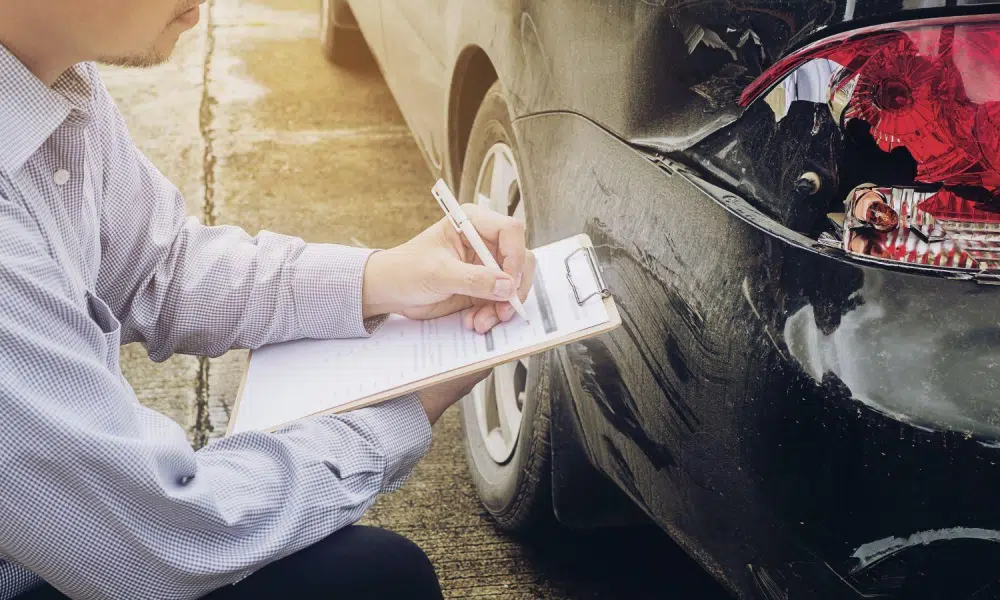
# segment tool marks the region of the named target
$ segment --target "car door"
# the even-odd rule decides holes
[[[443,164],[445,123],[447,107],[448,72],[445,60],[449,36],[445,17],[448,0],[381,0],[383,29],[388,67],[386,74],[387,81],[422,151],[434,170],[440,172]]]

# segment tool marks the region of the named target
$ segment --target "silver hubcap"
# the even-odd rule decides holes
[[[488,378],[474,389],[470,398],[485,446],[491,458],[500,465],[509,461],[515,450],[521,425],[522,413],[526,394],[527,360],[519,360],[495,368]],[[504,143],[497,143],[488,151],[479,171],[476,187],[476,203],[525,222],[525,209],[520,193],[521,187],[516,163],[510,147]]]

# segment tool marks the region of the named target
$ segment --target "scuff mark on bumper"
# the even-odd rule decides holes
[[[885,538],[864,544],[857,549],[852,556],[860,562],[850,571],[853,575],[861,572],[883,559],[894,555],[903,550],[917,546],[923,546],[942,541],[969,540],[982,540],[1000,543],[1000,531],[990,529],[962,527],[949,528],[917,532],[905,538],[895,537]]]

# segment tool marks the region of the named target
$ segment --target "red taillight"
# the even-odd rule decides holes
[[[975,164],[976,160],[964,140],[955,135],[954,119],[946,111],[946,103],[937,102],[937,98],[948,79],[948,67],[939,61],[927,60],[913,51],[908,38],[904,37],[876,52],[850,80],[854,82],[853,95],[844,112],[844,120],[859,119],[871,125],[871,134],[879,147],[888,152],[898,147],[906,148],[917,162],[917,180],[939,182],[951,179],[967,171]]]
[[[979,105],[975,120],[974,130],[977,134],[977,146],[986,165],[994,172],[1000,172],[1000,101],[990,101]]]
[[[774,88],[798,84],[794,73],[809,71],[812,61],[822,62],[822,68],[812,71],[827,74],[825,98],[810,97],[810,101],[826,101],[841,124],[854,119],[867,123],[878,147],[887,152],[903,147],[916,160],[916,182],[961,186],[979,186],[994,190],[1000,187],[1000,18],[995,16],[932,20],[880,26],[831,37],[805,48],[774,65],[744,91],[740,101],[744,107]]]
[[[872,183],[851,190],[842,212],[829,215],[843,251],[871,259],[955,269],[1000,270],[1000,15],[925,20],[879,26],[836,35],[801,49],[767,70],[740,96],[743,107],[760,99],[773,109],[775,119],[780,122],[798,100],[826,106],[844,133],[845,153],[864,147],[866,135],[888,156],[915,167],[909,186],[881,185],[876,172]],[[870,181],[864,169],[852,175]],[[910,156],[895,156],[898,151]]]

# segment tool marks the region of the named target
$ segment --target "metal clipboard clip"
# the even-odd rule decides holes
[[[566,269],[566,275],[578,305],[582,305],[591,298],[598,295],[602,298],[606,298],[612,295],[607,286],[601,273],[593,246],[583,246],[573,251],[565,258],[564,262]],[[570,261],[575,255],[581,251],[585,254],[592,273],[598,285],[598,289],[585,297],[581,299],[578,288],[573,280],[572,271],[570,265]]]

